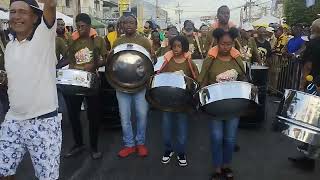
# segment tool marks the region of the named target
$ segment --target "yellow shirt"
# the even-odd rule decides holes
[[[117,38],[117,32],[115,31],[108,33],[107,37],[110,43],[111,47],[113,47],[113,45]]]
[[[279,53],[283,53],[286,46],[288,42],[288,37],[284,32],[277,40],[277,42],[275,48],[276,52]]]

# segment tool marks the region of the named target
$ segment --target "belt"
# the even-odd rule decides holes
[[[37,117],[29,119],[31,120],[44,119],[53,117],[58,116],[58,111],[56,110],[54,111],[53,111],[49,113],[42,115],[39,116]]]

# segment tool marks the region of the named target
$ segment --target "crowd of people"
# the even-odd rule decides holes
[[[249,22],[238,28],[230,20],[230,9],[226,6],[221,6],[217,12],[217,20],[211,25],[202,25],[198,31],[191,20],[184,21],[184,28],[180,31],[174,26],[168,26],[164,31],[152,21],[145,22],[143,32],[137,32],[137,20],[135,16],[130,14],[119,18],[118,23],[108,25],[108,34],[104,38],[99,36],[91,26],[91,20],[89,15],[81,13],[75,17],[76,31],[72,32],[68,31],[62,19],[56,19],[56,4],[50,0],[44,0],[44,7],[42,11],[35,0],[12,0],[10,4],[10,26],[12,30],[13,39],[8,42],[2,37],[0,45],[0,69],[6,72],[6,78],[0,79],[0,96],[3,110],[6,114],[0,130],[0,179],[13,180],[17,167],[28,150],[32,159],[36,177],[40,179],[58,179],[62,138],[61,119],[58,113],[58,98],[56,84],[56,69],[67,68],[81,70],[95,73],[99,67],[105,66],[109,53],[113,48],[126,43],[132,43],[140,45],[148,51],[152,58],[164,57],[164,62],[157,73],[168,72],[181,72],[197,81],[202,87],[216,83],[233,80],[246,81],[247,77],[243,61],[270,66],[270,86],[275,87],[278,80],[278,67],[274,67],[274,62],[281,61],[283,57],[293,58],[304,57],[305,63],[304,73],[319,76],[320,64],[319,57],[320,20],[315,20],[310,29],[302,24],[296,24],[289,28],[281,25],[253,27]],[[145,98],[146,88],[134,93],[128,93],[116,89],[116,96],[118,101],[123,137],[123,147],[117,155],[123,159],[135,153],[144,158],[149,155],[148,149],[145,145],[149,106]],[[67,158],[75,156],[83,152],[85,148],[80,120],[81,104],[85,98],[87,105],[87,115],[89,122],[89,134],[91,155],[92,159],[99,159],[104,155],[99,149],[98,141],[101,113],[101,99],[97,96],[88,96],[70,95],[61,93],[66,103],[73,134],[74,145],[63,157]],[[210,120],[212,148],[212,180],[229,179],[235,179],[231,168],[232,156],[236,143],[236,139],[239,117],[212,117]],[[175,153],[181,168],[188,165],[186,150],[188,127],[188,112],[162,112],[163,155],[161,159],[162,164],[168,164]],[[133,132],[133,125],[131,121],[132,105],[135,109],[137,132]],[[201,72],[191,59],[203,59]],[[172,132],[173,123],[177,123],[177,137],[173,137]]]

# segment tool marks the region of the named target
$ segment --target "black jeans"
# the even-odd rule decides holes
[[[86,99],[87,105],[87,117],[89,121],[89,134],[90,144],[91,150],[96,151],[97,151],[98,147],[98,139],[99,131],[100,119],[101,105],[100,101],[99,96],[80,96],[68,95],[64,95],[68,111],[69,119],[71,123],[75,145],[83,145],[83,141],[82,128],[80,120],[80,117],[81,105],[84,99]]]
[[[0,87],[0,102],[2,106],[2,110],[0,110],[2,114],[0,114],[0,118],[4,118],[5,116],[5,115],[9,109],[9,102],[8,98],[7,89],[5,88]],[[1,121],[3,119],[0,119],[0,123]]]

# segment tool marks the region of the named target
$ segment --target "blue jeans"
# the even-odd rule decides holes
[[[172,129],[173,123],[176,123],[177,134],[176,139],[177,137],[176,153],[181,154],[185,154],[186,150],[187,132],[187,115],[188,114],[184,113],[163,112],[162,127],[163,138],[165,147],[165,151],[174,151],[173,146]]]
[[[239,118],[237,116],[236,118],[226,119],[216,119],[212,120],[211,125],[211,133],[212,149],[213,165],[216,167],[222,167],[223,165],[230,164],[232,160],[232,156],[234,149],[234,148],[236,141],[236,136],[239,122]]]
[[[118,91],[116,91],[116,94],[118,102],[121,121],[123,136],[124,145],[127,147],[132,147],[136,145],[144,145],[145,143],[145,135],[147,122],[148,108],[148,104],[145,98],[146,89],[145,89],[135,93],[126,93]],[[131,119],[131,104],[134,103],[135,112],[137,117],[136,116],[137,124],[137,131],[135,139],[134,141],[134,138]]]

